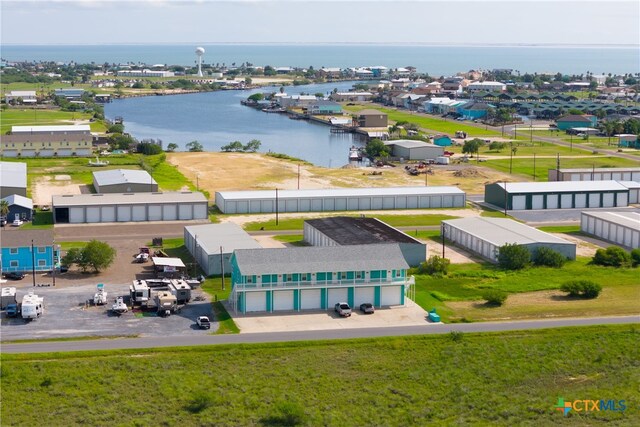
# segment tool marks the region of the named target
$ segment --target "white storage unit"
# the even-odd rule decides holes
[[[448,186],[437,186],[429,187],[416,187],[356,188],[305,190],[281,190],[277,192],[278,206],[278,212],[336,211],[355,210],[385,210],[415,208],[464,207],[466,202],[466,194],[456,187]],[[273,213],[276,205],[276,191],[265,190],[261,191],[225,191],[216,193],[216,205],[225,214],[239,213]]]
[[[627,181],[631,181],[640,182],[640,167],[625,168],[592,168],[570,169],[548,169],[548,181],[604,181],[608,180]]]
[[[294,310],[294,293],[291,289],[286,291],[273,291],[273,311],[289,311]]]
[[[300,310],[317,309],[321,309],[322,304],[321,297],[321,289],[312,289],[308,290],[300,290]]]
[[[381,286],[381,306],[389,306],[400,305],[402,302],[402,295],[401,286]]]
[[[590,211],[586,211],[581,213],[581,230],[586,233],[627,248],[634,249],[640,247],[640,213],[634,212],[624,212],[620,211],[612,212]]]
[[[257,291],[253,292],[245,292],[245,312],[262,312],[266,311],[267,307],[266,300],[266,291]]]
[[[327,305],[328,309],[332,309],[336,303],[343,302],[348,302],[348,292],[347,288],[329,288],[327,292],[327,300],[328,304]]]
[[[512,209],[515,210],[522,210],[526,209],[526,196],[514,196],[512,200]]]
[[[354,308],[358,308],[361,304],[365,303],[369,303],[373,304],[375,300],[375,287],[356,287],[354,291]]]
[[[208,202],[202,193],[182,192],[175,193],[125,193],[89,194],[58,196],[53,197],[54,222],[59,223],[78,223],[159,221],[208,219]]]
[[[628,201],[629,204],[636,204],[640,203],[640,182],[632,181],[621,181],[619,182],[629,190]]]

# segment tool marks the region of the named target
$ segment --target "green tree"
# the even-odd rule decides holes
[[[592,259],[592,263],[596,265],[616,267],[625,267],[631,265],[631,256],[628,252],[621,248],[616,246],[611,246],[606,249],[598,249]]]
[[[638,267],[640,264],[640,248],[634,248],[630,253],[631,258],[633,267]]]
[[[124,131],[124,125],[122,124],[113,124],[109,126],[107,130],[107,133],[118,133],[122,134]]]
[[[131,87],[135,89],[141,89],[145,88],[145,86],[144,82],[140,81],[136,81]]]
[[[500,306],[504,304],[508,296],[506,292],[496,289],[489,289],[483,292],[482,297],[486,302],[487,305]]]
[[[539,266],[544,266],[558,268],[562,267],[566,263],[567,259],[564,255],[550,248],[546,247],[541,247],[536,249],[532,258],[533,264]]]
[[[463,149],[462,147],[462,152],[466,154],[471,154],[478,153],[479,151],[480,146],[484,143],[481,139],[475,138],[464,142]]]
[[[250,101],[258,102],[264,99],[264,94],[260,93],[257,93],[250,95],[247,99]]]
[[[173,152],[178,149],[178,145],[175,143],[169,143],[167,146],[167,151],[169,152]]]
[[[530,264],[531,256],[529,250],[524,246],[516,244],[505,244],[499,248],[498,257],[498,263],[500,267],[506,270],[518,270],[526,268]]]
[[[389,149],[382,140],[376,138],[368,142],[366,146],[365,151],[369,157],[375,158],[378,157],[388,157],[390,154]]]
[[[246,85],[251,85],[252,83],[252,79],[250,77],[246,77],[244,81]]]
[[[200,152],[204,151],[204,149],[201,143],[200,143],[196,140],[186,143],[186,147],[189,152]]]
[[[73,248],[68,251],[62,259],[62,264],[70,266],[76,264],[85,272],[90,268],[96,273],[109,267],[114,262],[116,250],[106,243],[96,240],[92,240],[82,248]]]
[[[9,205],[7,200],[2,199],[1,201],[0,199],[0,217],[6,218],[9,212]]]
[[[568,296],[575,297],[579,297],[589,299],[597,298],[601,292],[602,288],[599,284],[592,281],[586,280],[574,280],[563,283],[559,289],[563,292],[568,293]]]
[[[506,147],[506,143],[504,142],[494,141],[490,143],[489,148],[492,151],[498,151],[498,152],[502,150]]]
[[[264,67],[264,75],[267,76],[273,76],[277,74],[277,73],[273,67],[269,65],[268,65]]]
[[[82,259],[81,252],[81,248],[70,248],[66,253],[61,259],[61,265],[65,265],[70,267],[75,264],[80,264]]]
[[[429,257],[426,261],[422,262],[418,268],[418,274],[441,275],[446,275],[450,264],[450,260],[446,258],[439,257],[438,255],[434,255]]]
[[[261,146],[261,142],[256,139],[254,139],[250,141],[242,148],[246,152],[257,152]]]
[[[244,147],[242,143],[239,141],[234,141],[230,143],[221,147],[221,151],[226,152],[239,152],[244,151]]]

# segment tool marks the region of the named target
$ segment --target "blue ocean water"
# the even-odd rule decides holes
[[[427,46],[419,45],[244,45],[205,44],[204,63],[239,64],[247,62],[257,65],[315,67],[350,67],[380,65],[391,67],[416,66],[420,72],[426,72],[434,76],[449,75],[472,69],[508,68],[525,72],[579,74],[590,72],[596,74],[640,72],[640,53],[638,48],[613,47],[494,47]],[[86,63],[135,63],[192,65],[195,61],[195,45],[115,45],[73,46],[63,45],[41,46],[4,45],[1,49],[1,57],[8,61],[31,60],[44,60]]]

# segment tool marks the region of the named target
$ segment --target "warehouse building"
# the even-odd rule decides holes
[[[231,272],[230,258],[234,250],[239,249],[255,249],[261,247],[254,239],[239,226],[233,223],[223,223],[221,224],[208,224],[189,226],[184,227],[184,244],[194,258],[207,276],[212,275],[221,275],[223,268],[226,275]]]
[[[206,197],[200,192],[169,192],[167,193],[135,193],[113,194],[89,194],[53,196],[52,203],[55,223],[87,223],[120,222],[165,221],[178,220],[196,220],[208,218],[208,203]]]
[[[524,246],[533,254],[538,248],[545,247],[552,249],[572,260],[576,258],[576,244],[507,218],[472,217],[443,221],[442,232],[446,240],[451,241],[458,245],[491,261],[496,262],[500,247],[506,244],[516,244]]]
[[[611,207],[627,207],[629,202],[629,189],[618,182],[609,180],[610,181],[570,181],[548,182],[526,182],[510,183],[502,182],[485,185],[485,202],[501,208],[505,208],[509,210],[592,208]]]
[[[640,248],[640,213],[634,212],[610,212],[588,211],[581,214],[581,231],[595,236],[602,239],[630,249]]]
[[[427,248],[426,244],[375,218],[365,217],[331,217],[304,221],[304,241],[312,246],[343,246],[377,244],[398,244],[409,267],[416,267],[426,260]]]
[[[380,245],[360,245],[329,247],[302,247],[278,249],[241,249],[234,251],[231,261],[232,267],[232,286],[231,303],[236,313],[317,310],[332,310],[337,302],[346,302],[354,308],[363,303],[372,303],[375,307],[405,305],[405,294],[413,283],[413,278],[407,277],[408,266],[397,243]]]
[[[277,200],[277,212],[313,212],[404,209],[464,207],[466,202],[466,194],[457,187],[449,186],[437,186],[429,187],[418,187],[355,188],[304,190],[272,190],[250,191],[230,191],[216,192],[215,202],[218,208],[225,214],[246,213],[275,213]]]
[[[0,161],[0,199],[14,194],[26,197],[27,181],[27,167],[26,163],[16,162],[6,162]]]
[[[113,169],[93,172],[93,184],[97,193],[119,193],[142,192],[158,192],[158,184],[146,170]]]
[[[385,145],[391,148],[393,157],[406,159],[407,160],[427,160],[429,159],[434,160],[438,157],[444,155],[444,148],[438,145],[432,144],[417,140],[395,140],[386,142]]]
[[[570,169],[548,169],[548,181],[602,181],[606,180],[625,181],[633,181],[640,182],[640,167],[634,167],[630,168],[592,168]]]

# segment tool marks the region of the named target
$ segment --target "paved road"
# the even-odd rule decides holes
[[[640,323],[640,316],[625,316],[623,317],[605,317],[566,319],[552,319],[506,322],[488,322],[464,324],[427,324],[420,326],[372,328],[290,332],[244,334],[230,335],[176,336],[132,338],[57,342],[41,342],[17,344],[3,344],[0,349],[4,353],[30,353],[105,350],[206,345],[254,343],[266,343],[311,340],[344,339],[431,334],[443,334],[455,331],[470,333],[475,332],[490,332],[540,329],[571,326],[582,326],[612,324],[629,324]]]

